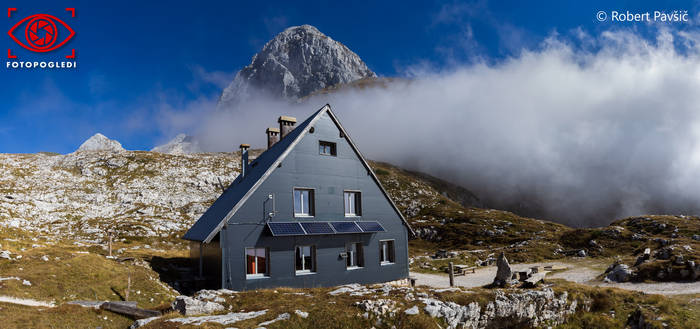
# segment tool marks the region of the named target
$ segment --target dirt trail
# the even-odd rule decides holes
[[[612,287],[643,292],[651,294],[673,295],[682,294],[700,294],[700,281],[689,283],[668,282],[650,283],[605,283],[595,278],[602,272],[585,265],[579,265],[572,263],[550,262],[544,262],[540,263],[515,264],[511,267],[516,271],[535,266],[557,265],[567,267],[567,270],[548,275],[547,278],[559,278],[574,282],[593,286]],[[483,286],[492,283],[497,271],[496,266],[490,266],[476,269],[475,273],[470,273],[464,276],[459,276],[455,277],[455,285],[470,288]],[[449,280],[447,275],[418,273],[419,272],[411,272],[411,276],[416,278],[416,285],[425,285],[438,288],[442,288],[449,287]]]

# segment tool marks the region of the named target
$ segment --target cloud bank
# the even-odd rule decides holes
[[[699,213],[700,209],[700,52],[697,34],[663,31],[652,42],[625,31],[605,32],[595,38],[578,30],[572,42],[557,36],[550,37],[536,49],[526,50],[497,64],[475,63],[454,66],[440,71],[411,70],[412,77],[363,89],[345,88],[331,94],[314,96],[298,104],[291,104],[260,97],[233,110],[177,113],[176,122],[196,122],[192,128],[211,150],[233,150],[243,141],[264,148],[266,127],[276,125],[275,119],[280,113],[304,118],[326,103],[330,104],[366,156],[430,174],[464,186],[474,192],[489,206],[578,226],[606,225],[615,218],[650,213]]]

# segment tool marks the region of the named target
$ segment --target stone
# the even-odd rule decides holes
[[[589,240],[588,245],[592,248],[598,249],[602,249],[602,245],[601,247],[597,242],[598,241],[593,240]]]
[[[289,320],[291,317],[292,316],[288,313],[283,313],[274,319],[267,321],[261,322],[263,323],[258,324],[259,327],[263,327],[279,321]]]
[[[510,285],[514,274],[504,253],[505,252],[501,252],[496,262],[497,264],[497,273],[493,283],[495,286],[499,286],[501,287],[505,286]]]
[[[398,310],[397,306],[396,301],[389,299],[370,299],[357,302],[354,305],[365,311],[375,315],[376,316],[383,316],[388,315],[393,316],[396,312]]]
[[[129,325],[129,329],[134,329],[142,327],[151,322],[161,317],[150,317],[148,318],[136,320],[130,327]]]
[[[630,270],[629,266],[625,264],[614,264],[613,268],[608,272],[605,278],[605,281],[610,282],[626,282],[630,280],[633,274],[633,270]]]
[[[657,238],[653,240],[658,243],[662,246],[665,246],[669,244],[669,241],[666,239],[661,238]]]
[[[632,313],[628,318],[626,325],[626,328],[633,329],[648,329],[652,328],[651,324],[647,323],[644,315],[640,308],[638,309]]]
[[[673,263],[676,265],[683,265],[685,263],[685,259],[683,255],[681,254],[680,254],[676,256]]]
[[[204,301],[196,299],[186,296],[177,296],[175,300],[172,304],[172,308],[177,311],[183,315],[188,316],[204,314],[208,314],[219,311],[223,311],[225,309],[223,305],[214,302],[208,301]]]
[[[405,310],[404,313],[408,315],[415,315],[419,314],[419,308],[416,306],[414,306],[410,308]]]
[[[295,314],[302,318],[308,318],[309,314],[310,313],[299,310],[295,310]]]
[[[673,255],[674,248],[672,247],[665,247],[656,251],[655,256],[657,259],[666,260],[670,259]]]
[[[583,249],[582,249],[578,251],[577,254],[578,257],[586,257],[587,255],[586,251]]]
[[[693,240],[700,241],[700,235],[696,234],[695,233],[692,237]]]
[[[644,253],[637,258],[634,265],[632,266],[636,267],[640,265],[646,261],[650,259],[651,253],[651,252],[650,248],[646,248],[644,251]]]
[[[199,316],[191,317],[175,318],[167,320],[169,322],[175,322],[183,324],[196,325],[200,325],[207,322],[213,322],[225,325],[231,324],[237,322],[254,318],[261,316],[266,314],[267,310],[260,311],[250,312],[230,313],[221,315]]]

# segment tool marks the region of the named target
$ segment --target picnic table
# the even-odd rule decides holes
[[[456,265],[452,266],[454,267],[454,274],[455,276],[466,275],[467,273],[468,272],[475,273],[475,268],[477,268],[473,266],[456,264]],[[449,272],[449,268],[448,267],[447,272]]]

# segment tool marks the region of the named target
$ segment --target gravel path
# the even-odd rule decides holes
[[[23,305],[27,306],[46,307],[52,307],[56,306],[52,303],[54,302],[50,303],[39,301],[31,299],[25,299],[8,296],[0,296],[0,303],[7,303]]]
[[[605,283],[595,279],[601,272],[586,266],[569,263],[552,262],[542,263],[512,264],[512,268],[516,271],[535,266],[557,265],[567,267],[567,270],[562,271],[546,276],[549,278],[559,278],[574,282],[580,283],[593,286],[612,287],[643,292],[651,294],[673,295],[682,294],[700,294],[700,282],[685,283],[673,282],[645,283]],[[496,266],[489,266],[476,269],[475,273],[469,273],[464,276],[459,276],[455,277],[455,285],[470,288],[483,286],[492,283],[497,271]],[[447,275],[411,272],[411,276],[416,278],[416,285],[425,285],[438,288],[442,288],[449,287],[449,279]]]

